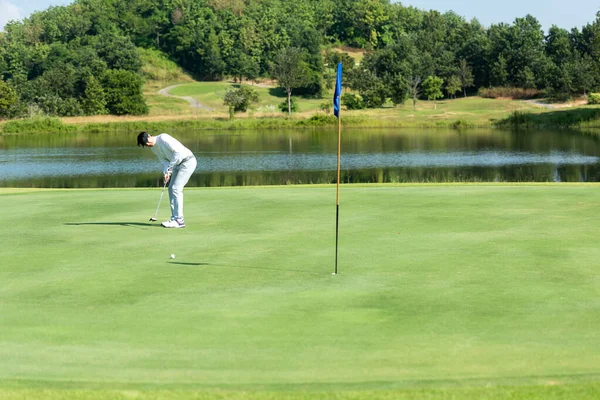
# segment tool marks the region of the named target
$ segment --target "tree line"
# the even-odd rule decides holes
[[[483,26],[475,19],[469,21],[453,12],[424,11],[386,0],[121,0],[76,0],[72,5],[48,8],[21,21],[9,23],[0,35],[0,117],[16,117],[39,112],[51,115],[143,114],[148,112],[142,93],[142,65],[137,48],[153,48],[162,51],[199,80],[218,80],[228,77],[239,81],[288,76],[288,106],[291,107],[291,88],[295,95],[320,96],[333,84],[335,64],[344,63],[344,85],[354,92],[343,100],[348,108],[379,107],[389,99],[396,104],[403,104],[406,99],[453,97],[497,87],[512,87],[542,92],[547,96],[562,98],[586,94],[600,90],[600,12],[585,26],[568,30],[552,26],[546,34],[536,18],[528,15],[513,22]],[[330,50],[341,45],[364,49],[365,55],[359,66],[348,54]],[[294,80],[281,66],[289,60],[290,54],[294,55]]]

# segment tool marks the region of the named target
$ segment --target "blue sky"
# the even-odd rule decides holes
[[[476,0],[407,0],[400,2],[405,6],[413,6],[420,9],[428,10],[433,9],[443,12],[451,10],[469,20],[475,17],[487,28],[492,24],[503,22],[511,23],[518,17],[523,17],[529,13],[541,23],[545,32],[553,25],[569,30],[575,27],[579,28],[594,21],[597,13],[600,9],[600,1],[596,0],[504,0],[498,1]]]
[[[584,25],[593,21],[597,12],[600,11],[600,2],[596,0],[506,0],[499,1],[474,0],[408,0],[400,2],[406,6],[413,6],[420,9],[445,11],[452,10],[469,20],[475,16],[484,26],[501,22],[512,23],[516,17],[522,17],[529,13],[538,19],[546,31],[554,24],[562,28],[569,30],[574,27],[580,28]],[[69,4],[73,0],[0,0],[0,30],[4,27],[5,23],[12,19],[19,19],[29,16],[33,11],[45,9],[52,5],[62,5]]]
[[[0,30],[3,30],[5,24],[9,21],[15,19],[21,19],[28,16],[35,11],[43,10],[53,5],[63,5],[70,4],[73,0],[0,0]]]

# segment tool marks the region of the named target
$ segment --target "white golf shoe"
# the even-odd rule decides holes
[[[182,219],[171,219],[167,221],[161,223],[162,226],[166,228],[184,228],[185,226],[184,220]]]

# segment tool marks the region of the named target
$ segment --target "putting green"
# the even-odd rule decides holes
[[[160,194],[160,189],[92,190],[0,190],[0,378],[0,388],[137,388],[263,390],[368,390],[460,386],[561,384],[584,382],[597,390],[600,379],[600,293],[599,266],[600,186],[588,185],[467,185],[343,186],[341,191],[339,276],[332,276],[335,238],[335,187],[316,186],[185,189],[186,229],[170,230],[149,222]],[[164,200],[158,218],[168,216],[168,204]]]

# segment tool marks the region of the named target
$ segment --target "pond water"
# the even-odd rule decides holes
[[[539,131],[515,132],[490,129],[468,131],[421,129],[344,129],[342,140],[342,182],[349,182],[534,182],[556,181],[567,182],[583,182],[600,181],[600,141],[597,136],[563,131]],[[148,148],[144,149],[135,146],[137,132],[127,133],[112,133],[35,135],[29,134],[0,136],[0,187],[144,187],[161,185],[161,165]],[[337,156],[337,129],[318,129],[314,130],[176,132],[172,134],[193,151],[199,162],[189,186],[226,186],[313,183],[334,183],[336,178]]]

